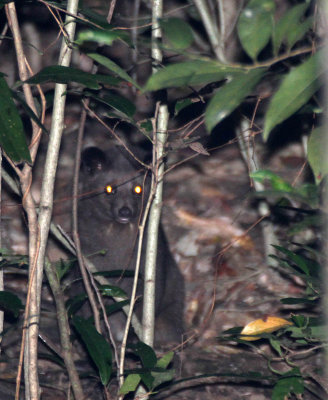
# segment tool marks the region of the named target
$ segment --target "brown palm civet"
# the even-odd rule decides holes
[[[89,147],[83,151],[82,156],[80,182],[80,189],[82,196],[79,202],[78,214],[79,220],[79,232],[83,252],[88,255],[98,253],[89,258],[99,271],[131,270],[135,268],[138,227],[143,206],[146,202],[150,184],[150,177],[145,178],[145,173],[140,171],[140,166],[127,152],[122,146],[115,146],[105,152],[95,147]],[[158,241],[158,249],[156,271],[156,287],[155,310],[156,323],[155,330],[155,341],[160,344],[169,343],[176,343],[180,341],[183,330],[184,280],[170,252],[162,227],[160,225]],[[121,311],[109,318],[115,338],[121,341],[125,319]],[[130,297],[132,286],[133,278],[127,277],[116,281],[113,277],[110,282],[121,287]],[[141,298],[143,294],[144,248],[141,257],[141,279],[139,280],[137,296]],[[137,315],[141,318],[142,300],[137,302],[135,308]],[[106,255],[98,254],[102,250],[106,250]]]

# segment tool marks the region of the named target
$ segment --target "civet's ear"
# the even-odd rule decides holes
[[[107,161],[106,159],[106,155],[103,151],[96,147],[88,147],[82,152],[81,159],[81,171],[87,173],[91,175],[93,175],[98,172],[102,171]]]

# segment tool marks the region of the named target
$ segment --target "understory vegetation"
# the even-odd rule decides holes
[[[327,44],[328,20],[325,2],[306,0],[227,0],[113,1],[4,1],[0,1],[0,135],[1,157],[0,324],[0,397],[4,399],[99,399],[188,398],[199,399],[270,398],[274,400],[327,398],[328,384],[324,371],[327,336],[324,319],[326,274],[327,175],[328,169],[324,83],[327,79]],[[135,293],[130,297],[120,286],[120,279],[135,279],[134,274],[120,267],[100,272],[92,263],[93,254],[82,254],[77,226],[77,201],[81,196],[78,185],[81,151],[89,144],[107,150],[114,142],[124,146],[138,160],[137,148],[152,156],[152,161],[140,162],[153,178],[149,199],[145,199],[136,245],[138,266],[147,220],[154,229],[147,236],[156,238],[162,206],[165,232],[174,257],[185,279],[185,332],[178,346],[154,346],[154,298],[151,287],[143,296],[145,318],[133,316],[130,306],[140,299]],[[110,327],[112,317],[123,309],[129,318],[121,342],[114,339]],[[144,281],[153,282],[156,259],[150,245]],[[83,280],[72,272],[80,264],[87,293],[75,295],[70,286]],[[90,302],[93,316],[81,315],[81,308]],[[105,234],[106,226],[98,226]]]

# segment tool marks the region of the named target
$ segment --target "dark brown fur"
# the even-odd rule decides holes
[[[126,270],[134,270],[135,266],[138,225],[149,190],[149,177],[145,178],[144,172],[140,171],[140,167],[126,151],[123,147],[117,146],[105,152],[95,147],[87,148],[82,155],[81,178],[81,193],[86,196],[79,201],[79,233],[84,254],[93,254],[102,250],[106,250],[106,255],[99,254],[89,258],[99,271]],[[157,342],[180,342],[183,329],[183,308],[184,284],[182,276],[171,254],[163,231],[161,226],[159,232],[156,277],[156,319],[155,338]],[[123,317],[117,318],[111,316],[112,326],[116,338],[121,339],[123,326]],[[124,278],[112,283],[123,288],[130,296],[133,278]],[[134,194],[133,188],[137,185],[144,187],[143,195]],[[104,187],[108,184],[112,185],[115,193],[107,194]],[[143,291],[143,283],[142,278],[139,283],[138,296],[142,297]],[[142,300],[136,306],[137,314],[140,318]],[[143,248],[141,263],[141,276],[144,269],[144,250]]]

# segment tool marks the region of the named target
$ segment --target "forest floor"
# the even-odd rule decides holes
[[[165,183],[163,209],[163,223],[172,252],[185,280],[185,320],[186,332],[175,363],[177,379],[200,376],[192,380],[183,380],[159,393],[158,398],[208,400],[215,399],[226,400],[243,399],[262,400],[271,398],[272,389],[265,380],[251,381],[240,376],[252,372],[269,373],[268,363],[260,353],[272,356],[269,346],[265,343],[259,345],[256,349],[224,342],[218,338],[226,329],[243,326],[256,318],[264,318],[270,315],[289,318],[291,310],[278,301],[284,297],[300,295],[304,289],[302,282],[281,275],[279,271],[268,264],[265,256],[262,227],[259,222],[258,202],[252,194],[253,190],[248,175],[247,168],[241,158],[237,143],[232,143],[210,152],[210,156],[200,155],[176,167],[167,175]],[[293,182],[301,169],[304,161],[301,145],[291,144],[265,157],[265,167]],[[70,187],[68,182],[73,163],[72,157],[66,155],[61,160],[57,184],[57,193],[54,214],[55,221],[69,233]],[[6,215],[6,234],[3,241],[18,253],[26,254],[26,240],[20,211],[15,207],[6,207],[7,202],[13,201],[6,197],[2,208]],[[43,399],[65,399],[66,383],[60,367],[53,369],[53,362],[40,361],[40,379],[43,386]],[[0,365],[2,372],[7,371],[8,379],[2,378],[0,389],[2,399],[11,398],[16,365],[5,360]],[[191,149],[170,156],[169,165],[192,155]],[[53,245],[49,250],[49,260],[56,261],[64,255]],[[24,292],[25,281],[15,281],[10,286]],[[4,342],[4,352],[10,355],[11,341]],[[279,239],[283,231],[276,223],[273,227]],[[70,148],[72,141],[68,140],[63,149],[65,155],[65,146]],[[37,184],[34,190],[37,198],[38,190]],[[303,399],[313,398],[309,395]]]

